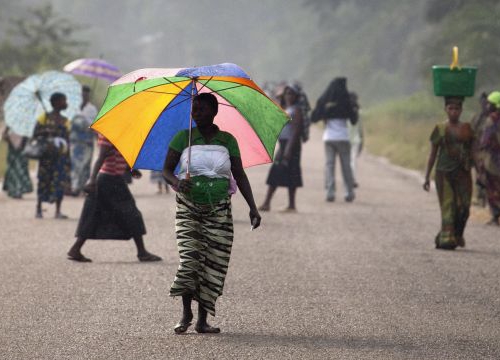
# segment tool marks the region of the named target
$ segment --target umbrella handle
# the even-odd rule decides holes
[[[192,120],[193,122],[192,115],[193,99],[194,95],[196,78],[192,78],[191,98],[191,102],[190,107],[191,107],[190,112],[189,126],[188,147],[188,157],[187,161],[186,178],[189,179],[190,177],[190,172],[191,152],[192,132]]]
[[[40,103],[44,112],[47,113],[47,109],[46,109],[40,94],[39,90],[38,90],[36,91],[35,92],[35,96],[36,98]]]

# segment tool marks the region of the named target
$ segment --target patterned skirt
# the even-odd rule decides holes
[[[436,245],[445,248],[455,248],[462,239],[467,221],[468,220],[472,194],[472,183],[471,172],[460,168],[449,172],[440,171],[436,171],[435,177],[436,185],[441,212],[442,224],[441,229],[435,239]]]
[[[81,191],[88,180],[90,178],[91,164],[93,153],[93,143],[77,142],[72,142],[71,145],[71,190],[75,192]]]
[[[229,197],[214,205],[202,205],[193,203],[186,199],[182,194],[178,193],[176,197],[177,202],[176,217],[176,225],[177,243],[180,259],[180,264],[175,278],[170,290],[170,296],[191,295],[210,315],[215,315],[215,303],[217,299],[223,292],[224,283],[229,263],[233,239],[233,226],[230,197]]]
[[[22,149],[16,149],[11,145],[9,145],[7,159],[7,168],[4,179],[3,190],[7,193],[9,197],[16,198],[21,198],[24,193],[28,193],[33,191],[33,186],[29,175],[28,164],[28,160],[22,153]]]

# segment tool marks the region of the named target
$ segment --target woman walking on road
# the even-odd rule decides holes
[[[192,129],[191,147],[189,147],[189,130],[183,130],[176,134],[170,143],[164,166],[164,175],[167,181],[177,192],[176,226],[177,242],[180,259],[180,264],[170,291],[171,296],[181,296],[183,305],[182,318],[173,330],[178,334],[186,332],[193,318],[191,307],[192,300],[198,301],[198,318],[194,329],[199,333],[220,333],[220,328],[210,326],[207,322],[207,314],[215,315],[215,302],[222,293],[231,253],[233,238],[233,225],[231,209],[231,199],[229,194],[231,173],[250,209],[249,217],[253,228],[258,228],[261,218],[256,208],[250,184],[242,166],[239,149],[236,139],[230,134],[220,130],[213,122],[218,110],[217,98],[208,92],[195,96],[192,105],[192,116],[197,126]],[[173,173],[180,163],[180,172],[177,177]],[[186,164],[190,157],[189,172]]]
[[[283,210],[283,212],[296,212],[296,189],[303,186],[300,163],[301,149],[301,137],[303,125],[303,116],[301,108],[299,105],[299,97],[300,91],[292,85],[287,85],[284,89],[281,101],[281,105],[290,117],[291,121],[284,127],[279,137],[279,143],[280,145],[267,179],[268,190],[264,202],[258,209],[262,211],[269,211],[271,207],[271,201],[274,194],[278,187],[288,187],[289,201],[288,207]]]
[[[486,187],[486,195],[490,209],[492,218],[488,223],[490,225],[500,225],[500,135],[500,92],[496,91],[488,95],[489,111],[489,120],[484,129],[479,148],[481,152],[481,162],[479,166],[480,182]]]
[[[143,237],[146,231],[142,216],[126,183],[123,175],[129,168],[124,158],[108,140],[99,134],[98,138],[99,154],[94,166],[88,183],[84,186],[84,190],[87,194],[76,232],[76,241],[68,253],[68,259],[80,262],[88,262],[92,261],[80,252],[87,239],[105,239],[128,240],[133,237],[137,250],[137,258],[142,262],[161,261],[161,258],[148,252],[145,247]],[[134,169],[131,174],[137,178],[141,178],[141,173]]]
[[[435,248],[453,250],[458,246],[465,247],[465,240],[463,236],[470,209],[472,193],[472,184],[471,169],[473,162],[472,149],[474,134],[470,124],[460,122],[463,101],[463,97],[445,97],[445,111],[448,117],[448,121],[436,125],[430,137],[431,145],[431,151],[429,156],[425,180],[423,187],[426,192],[430,190],[430,175],[437,158],[435,177],[436,186],[440,205],[442,222],[441,229],[435,238]]]
[[[42,202],[56,203],[55,219],[67,219],[67,216],[61,213],[61,206],[65,192],[70,185],[70,170],[69,145],[69,120],[60,114],[67,108],[66,96],[61,93],[55,93],[49,98],[53,109],[50,113],[44,113],[38,120],[34,133],[34,138],[43,139],[47,145],[47,149],[39,160],[38,173],[38,182],[37,191],[38,199],[36,209],[36,218],[42,218]]]
[[[315,108],[312,113],[311,119],[313,123],[323,120],[326,124],[323,139],[325,146],[325,154],[326,158],[325,175],[326,201],[331,202],[335,201],[336,190],[335,181],[335,165],[337,154],[339,155],[346,193],[344,199],[347,202],[351,202],[355,199],[354,184],[355,186],[351,165],[351,148],[347,124],[348,121],[355,125],[358,120],[358,115],[354,108],[349,94],[347,88],[347,78],[340,77],[333,80],[325,92],[318,100]]]

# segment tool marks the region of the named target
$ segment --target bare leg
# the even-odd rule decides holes
[[[193,318],[193,314],[191,309],[192,297],[191,295],[183,295],[182,298],[183,308],[182,317],[180,321],[178,322],[174,328],[174,332],[178,334],[180,334],[186,332],[188,328],[191,324],[191,322]]]
[[[67,216],[62,214],[61,213],[61,206],[63,198],[56,200],[56,206],[55,217],[58,219],[67,219]]]
[[[291,209],[296,209],[296,205],[295,201],[296,195],[296,187],[290,187],[288,188],[289,200],[289,204],[288,208]]]
[[[145,248],[145,247],[142,235],[137,235],[139,236],[134,236],[134,241],[137,248],[137,256],[141,262],[161,261],[163,259],[162,258],[153,254],[148,252]]]
[[[83,246],[86,240],[86,238],[78,237],[73,245],[67,254],[70,260],[73,260],[81,262],[91,262],[91,259],[87,258],[81,253],[81,249]]]
[[[270,204],[273,196],[277,188],[276,186],[269,186],[268,189],[264,203],[259,207],[259,210],[264,211],[269,211],[270,209]]]
[[[207,312],[199,303],[198,310],[198,317],[197,322],[195,326],[195,330],[199,333],[220,333],[220,328],[210,326],[207,321]]]
[[[40,199],[37,200],[36,211],[36,216],[34,217],[38,218],[42,218],[43,217],[42,212],[42,203]]]

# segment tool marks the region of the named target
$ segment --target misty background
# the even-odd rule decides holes
[[[431,91],[430,66],[434,64],[450,64],[452,46],[459,45],[461,64],[480,66],[479,87],[490,88],[498,84],[496,77],[500,64],[495,45],[500,28],[498,17],[500,10],[498,1],[430,0],[417,1],[405,0],[281,0],[253,2],[245,0],[72,0],[15,0],[0,0],[0,75],[28,75],[33,72],[62,66],[78,57],[101,57],[116,65],[125,73],[138,68],[151,67],[181,67],[233,62],[245,69],[258,84],[268,81],[299,80],[313,100],[319,95],[335,76],[347,76],[349,88],[358,92],[363,102],[369,104],[422,91]],[[45,11],[43,21],[35,14]]]
[[[431,66],[451,64],[453,46],[459,46],[460,65],[479,67],[476,82],[476,98],[466,100],[461,120],[468,121],[479,108],[477,98],[482,91],[499,90],[500,59],[498,45],[500,30],[500,2],[496,0],[321,0],[276,0],[270,1],[226,0],[17,0],[0,0],[0,81],[0,102],[8,93],[5,79],[18,81],[29,74],[51,69],[59,69],[76,58],[87,57],[100,57],[118,66],[123,73],[146,67],[188,67],[230,62],[240,65],[261,87],[267,82],[300,81],[313,106],[330,81],[337,76],[347,76],[349,90],[358,92],[366,138],[366,147],[370,153],[386,157],[395,163],[406,167],[423,170],[429,146],[429,135],[435,123],[445,120],[442,99],[433,96]],[[107,83],[79,77],[80,81],[94,86],[94,102],[99,106],[105,98]]]

